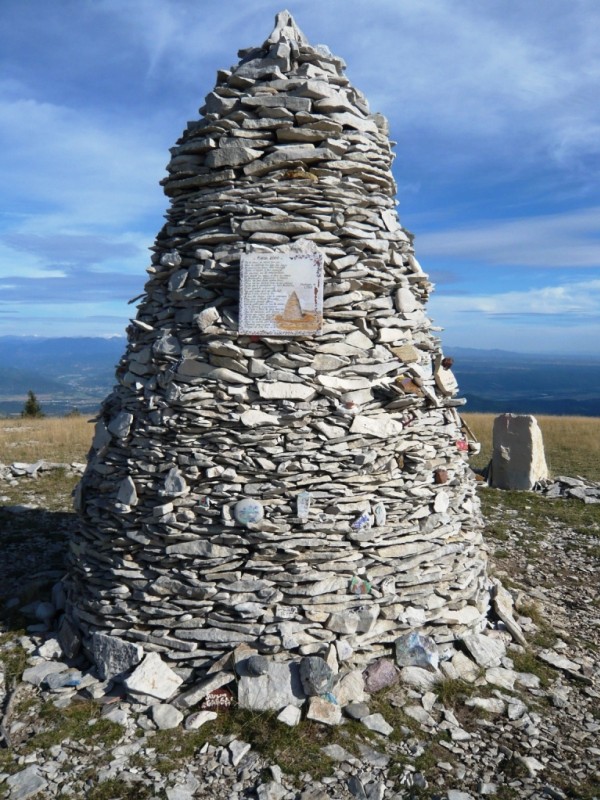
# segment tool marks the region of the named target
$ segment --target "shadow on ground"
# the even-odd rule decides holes
[[[75,527],[77,517],[74,513],[54,512],[38,509],[14,511],[14,507],[0,507],[0,625],[2,629],[9,630],[21,627],[24,620],[10,608],[12,599],[16,609],[34,601],[50,600],[51,588],[64,574],[67,549],[70,536]],[[18,605],[13,599],[18,599]]]

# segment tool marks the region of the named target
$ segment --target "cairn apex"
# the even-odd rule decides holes
[[[291,13],[287,9],[276,14],[275,21],[275,27],[270,35],[263,45],[264,47],[284,41],[294,41],[299,45],[309,45],[308,39],[303,33],[295,21]]]

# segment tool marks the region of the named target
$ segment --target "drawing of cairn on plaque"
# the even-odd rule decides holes
[[[317,332],[321,329],[322,317],[322,257],[318,254],[291,255],[286,272],[293,279],[303,278],[302,282],[295,283],[288,296],[283,312],[275,317],[275,321],[280,329],[292,332]]]
[[[316,299],[317,290],[310,286],[305,288],[312,291],[312,309],[310,306],[305,311],[306,304],[301,301],[300,296],[304,301],[305,296],[309,296],[308,292],[302,293],[303,286],[293,290],[289,295],[282,314],[278,314],[275,319],[280,329],[299,332],[305,331],[313,332],[320,327]]]
[[[240,301],[240,332],[255,335],[274,334],[288,336],[307,334],[317,334],[321,332],[323,319],[323,254],[317,251],[301,252],[281,251],[277,253],[251,253],[242,255],[242,275]]]

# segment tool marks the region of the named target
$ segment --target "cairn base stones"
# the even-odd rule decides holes
[[[189,123],[174,148],[163,186],[171,202],[166,223],[156,239],[143,298],[128,330],[128,347],[117,368],[117,384],[102,406],[87,467],[75,497],[81,525],[72,546],[66,615],[72,651],[74,631],[90,656],[100,634],[144,650],[134,676],[161,659],[183,679],[201,678],[240,646],[276,660],[314,656],[345,662],[370,662],[392,653],[395,640],[416,628],[439,645],[483,629],[489,599],[479,506],[468,464],[455,382],[424,308],[432,286],[415,257],[410,234],[398,222],[386,121],[346,79],[343,62],[322,46],[311,46],[286,11],[263,46],[240,51],[240,64],[220,71],[198,119]],[[240,334],[240,266],[246,254],[273,254],[283,261],[309,254],[324,272],[320,334],[289,330],[283,335]],[[281,317],[292,329],[305,312],[305,286],[284,295]]]

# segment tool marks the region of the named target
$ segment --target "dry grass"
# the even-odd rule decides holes
[[[55,462],[68,463],[75,461],[85,461],[89,450],[93,433],[93,426],[84,415],[60,418],[52,417],[37,419],[14,418],[0,420],[0,463],[24,462],[29,463],[42,459]]]
[[[579,475],[594,481],[600,481],[600,418],[551,416],[536,416],[542,431],[548,466],[551,475],[565,475],[574,476]],[[482,444],[481,452],[473,461],[474,466],[483,467],[490,461],[492,453],[492,433],[495,414],[463,414],[467,423]]]

